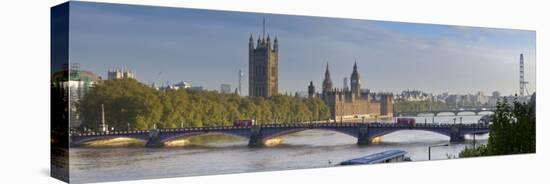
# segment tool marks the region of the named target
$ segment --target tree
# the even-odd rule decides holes
[[[100,124],[101,110],[101,104],[104,104],[107,124],[116,129],[152,129],[156,124],[157,128],[195,127],[208,126],[225,126],[230,125],[237,119],[254,119],[258,122],[265,123],[283,123],[319,120],[327,119],[330,115],[329,109],[321,99],[306,99],[298,97],[277,95],[272,97],[243,97],[233,94],[223,94],[213,91],[168,90],[158,91],[133,79],[122,79],[120,80],[108,80],[97,83],[84,98],[81,102],[79,112],[83,118],[84,125],[90,128],[98,129]]]
[[[510,104],[505,100],[497,104],[496,110],[493,116],[493,123],[492,123],[487,146],[481,146],[477,148],[467,148],[460,153],[460,157],[469,157],[478,156],[497,155],[530,153],[534,153],[536,150],[536,108],[535,95],[534,93],[529,103],[523,103],[515,101]]]

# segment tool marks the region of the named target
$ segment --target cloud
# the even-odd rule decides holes
[[[246,79],[248,66],[247,46],[250,33],[256,39],[261,33],[261,19],[266,16],[266,30],[271,36],[278,35],[280,47],[279,74],[281,91],[305,91],[309,81],[313,80],[316,85],[320,85],[326,62],[330,62],[333,82],[341,88],[343,79],[351,74],[353,63],[356,58],[364,86],[376,91],[390,91],[395,92],[405,89],[419,89],[435,92],[473,93],[481,90],[487,93],[498,90],[504,94],[513,93],[517,85],[516,78],[518,54],[522,52],[529,56],[534,55],[534,33],[522,31],[450,26],[426,25],[312,17],[225,12],[185,9],[115,5],[100,7],[84,4],[74,10],[74,24],[72,24],[71,57],[85,67],[97,73],[105,73],[108,67],[125,66],[138,70],[140,80],[161,82],[168,81],[186,81],[213,89],[218,89],[221,83],[229,83],[236,87],[238,69],[244,69]],[[527,69],[529,80],[534,81],[534,58],[533,56]]]

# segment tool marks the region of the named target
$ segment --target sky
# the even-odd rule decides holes
[[[356,60],[362,87],[375,92],[400,92],[404,90],[420,90],[430,93],[470,94],[480,91],[488,95],[497,90],[503,95],[519,94],[519,55],[523,52],[525,59],[525,75],[530,93],[535,90],[536,44],[535,31],[394,22],[254,13],[143,6],[79,2],[71,3],[70,22],[70,63],[79,63],[81,69],[91,71],[106,79],[107,69],[124,68],[134,70],[139,81],[148,84],[173,84],[183,81],[212,90],[219,90],[222,83],[230,84],[233,89],[238,86],[238,71],[242,68],[244,75],[243,94],[248,95],[248,41],[251,34],[256,41],[262,33],[262,20],[265,16],[265,31],[272,37],[277,36],[279,43],[279,93],[305,91],[310,81],[320,90],[327,62],[329,66],[334,87],[342,88],[344,77],[349,78]]]

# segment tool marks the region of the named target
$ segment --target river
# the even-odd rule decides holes
[[[428,160],[428,145],[447,144],[450,137],[430,132],[405,130],[392,133],[381,137],[380,141],[367,146],[360,146],[356,144],[357,139],[347,135],[335,132],[319,130],[308,130],[281,137],[282,143],[262,148],[251,148],[247,147],[248,140],[234,137],[218,135],[201,136],[185,140],[189,145],[176,147],[156,148],[145,148],[140,146],[118,147],[86,147],[70,148],[71,181],[76,183],[159,178],[249,172],[328,167],[333,167],[342,161],[392,149],[397,149],[407,151],[407,155],[414,161]],[[452,144],[448,146],[432,148],[431,155],[432,160],[437,160],[458,157],[458,153],[466,147],[472,146],[472,136],[467,136],[465,142]],[[458,124],[459,116],[434,117],[435,122],[448,123],[453,123],[455,117]],[[463,116],[462,123],[476,123],[480,116]],[[488,135],[477,135],[476,140],[477,145],[487,143]],[[416,117],[418,123],[431,123],[432,118]]]

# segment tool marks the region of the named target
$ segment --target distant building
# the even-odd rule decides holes
[[[166,86],[156,87],[155,83],[154,85],[153,83],[153,88],[157,89],[158,90],[164,91],[171,90],[177,90],[188,89],[192,88],[191,84],[187,82],[181,81],[181,82],[172,85],[168,84],[164,85]]]
[[[70,100],[69,108],[69,112],[70,128],[77,128],[81,126],[82,120],[79,115],[77,107],[80,102],[95,84],[102,79],[92,72],[80,70],[78,63],[71,64],[71,69],[67,72],[68,68],[64,71],[60,71],[53,74],[51,79],[54,81],[61,81],[61,84],[64,88],[69,90],[69,102]]]
[[[235,93],[239,95],[242,95],[242,87],[244,74],[241,69],[240,71],[239,69],[238,78],[238,88],[236,88],[236,92]]]
[[[135,79],[135,72],[129,70],[119,69],[109,69],[108,72],[108,80],[123,79]]]
[[[264,34],[261,39],[259,37],[255,46],[254,41],[252,35],[250,35],[249,42],[249,96],[253,96],[268,97],[278,94],[278,56],[279,52],[278,43],[277,37],[275,37],[273,44],[271,43],[270,36],[265,37],[265,25],[264,28]]]
[[[500,92],[496,91],[495,91],[491,94],[493,95],[489,97],[488,105],[490,106],[494,106],[493,107],[497,105],[497,103],[499,100],[501,96]]]
[[[473,98],[474,105],[480,106],[487,105],[488,105],[489,99],[489,97],[485,96],[483,92],[479,91],[481,92],[478,92],[478,93],[474,95],[474,100]]]
[[[407,91],[402,91],[401,94],[399,94],[397,95],[395,100],[398,101],[410,102],[421,101],[427,101],[434,100],[434,99],[433,95],[417,90],[405,90]]]
[[[192,87],[190,83],[182,81],[182,82],[177,83],[171,86],[173,86],[172,88],[176,90],[183,89],[187,89]]]
[[[315,97],[315,86],[313,85],[313,81],[310,81],[310,83],[308,87],[308,98],[312,98]]]
[[[493,97],[498,98],[501,96],[500,92],[496,91],[495,90],[492,94]]]
[[[231,88],[230,84],[221,84],[220,87],[220,93],[228,94],[231,93]]]
[[[357,69],[357,64],[355,63],[350,79],[350,89],[339,89],[333,88],[328,64],[325,73],[325,77],[323,81],[322,92],[320,96],[330,109],[331,119],[336,120],[341,120],[362,117],[368,118],[373,117],[377,117],[381,118],[386,117],[393,117],[393,94],[381,93],[376,94],[372,93],[368,90],[361,90],[361,85],[359,73]],[[315,89],[311,81],[308,90],[308,96],[313,97],[315,93]]]
[[[204,87],[202,86],[193,86],[187,89],[190,89],[188,90],[195,91],[204,91]]]

